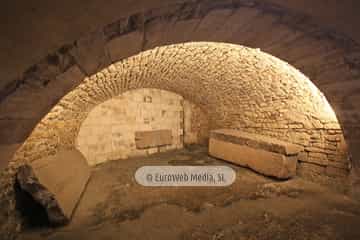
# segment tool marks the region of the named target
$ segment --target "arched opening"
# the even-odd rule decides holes
[[[103,104],[96,107],[100,112],[101,106],[108,106],[103,102],[120,94],[126,96],[128,90],[150,87],[174,92],[194,103],[202,109],[206,109],[209,121],[209,129],[230,128],[273,137],[305,147],[300,158],[299,173],[311,177],[322,176],[348,176],[349,164],[346,145],[341,128],[332,109],[323,95],[308,78],[286,63],[272,56],[257,50],[229,44],[203,42],[172,45],[150,50],[115,64],[92,76],[62,99],[42,121],[16,155],[15,159],[26,157],[29,162],[41,156],[48,155],[60,148],[70,148],[74,147],[81,124],[88,125],[91,120],[97,121],[91,114],[106,116],[105,114],[92,109],[98,104]],[[146,95],[138,96],[143,102]],[[143,121],[147,121],[142,117],[137,117]],[[90,111],[89,119],[85,120]],[[40,136],[43,144],[39,143]],[[98,129],[105,129],[103,125]]]
[[[117,161],[121,165],[122,160],[105,163],[109,160],[131,159],[123,162],[130,168],[122,170],[132,172],[131,160],[138,164],[144,159],[132,160],[132,156],[148,156],[154,153],[183,148],[186,143],[204,143],[211,130],[223,128],[275,138],[301,147],[302,151],[298,154],[296,175],[317,183],[332,185],[346,191],[350,163],[342,130],[331,107],[323,95],[306,76],[285,62],[258,50],[230,44],[205,42],[196,42],[165,46],[146,51],[122,61],[116,63],[86,79],[76,88],[65,96],[40,122],[27,140],[15,155],[14,161],[35,163],[64,149],[80,149],[90,165],[101,164],[96,169],[116,168]],[[137,148],[136,133],[143,131],[155,132],[160,130],[167,130],[170,138],[169,142]],[[200,164],[219,164],[218,160],[205,157],[206,151],[194,156],[194,149],[189,152],[173,153],[165,164],[172,164],[177,162],[193,164],[189,159],[200,158]],[[121,221],[137,219],[143,210],[137,209],[134,217],[124,209],[119,212]],[[185,125],[186,121],[198,126],[195,132],[186,132],[192,128]],[[185,137],[194,134],[201,137],[193,139]],[[85,205],[95,206],[88,198]],[[203,208],[194,202],[194,210]],[[167,200],[178,203],[177,197]],[[110,205],[102,208],[104,215]],[[114,205],[118,200],[108,200]],[[92,192],[96,186],[90,186]],[[190,118],[185,113],[190,113]],[[203,197],[200,193],[199,200]]]
[[[12,180],[19,160],[33,161],[45,156],[56,154],[59,149],[73,147],[82,122],[93,107],[128,90],[142,88],[153,88],[167,90],[192,100],[197,106],[203,106],[213,114],[209,117],[210,129],[223,127],[262,133],[277,138],[310,147],[302,153],[303,160],[299,162],[298,174],[317,182],[325,176],[326,180],[341,179],[348,175],[349,167],[345,139],[349,146],[353,177],[359,161],[359,108],[355,103],[358,98],[359,86],[359,50],[357,42],[337,32],[312,23],[312,19],[269,2],[247,1],[204,1],[174,2],[155,9],[144,8],[133,14],[109,19],[95,31],[84,35],[72,43],[61,41],[56,46],[64,45],[35,64],[28,62],[31,67],[24,71],[14,73],[18,77],[1,89],[0,120],[0,152],[5,153],[3,160],[9,161],[18,147],[22,145],[3,177],[2,185],[4,189],[2,200],[8,208],[7,216],[14,216],[12,200]],[[242,75],[243,67],[228,60],[229,55],[236,54],[231,51],[219,54],[216,59],[220,63],[216,66],[207,66],[207,57],[200,57],[211,53],[212,48],[205,48],[189,66],[176,54],[188,53],[191,61],[192,52],[181,48],[168,56],[160,48],[147,52],[143,51],[159,46],[191,41],[203,41],[224,42],[256,48],[286,61],[306,75],[323,92],[335,111],[341,126],[331,117],[324,121],[312,117],[311,110],[315,107],[303,102],[298,102],[296,86],[289,102],[290,114],[282,114],[295,122],[283,129],[284,123],[265,122],[280,117],[268,112],[241,112],[237,107],[248,100],[236,97],[242,90],[236,87],[236,78],[230,80],[227,86],[221,85],[221,81],[207,82],[205,75],[214,75],[216,79],[226,79],[232,74],[246,78],[249,74]],[[271,63],[276,65],[274,75],[280,75],[287,79],[299,74],[288,66],[269,58]],[[251,79],[263,80],[275,69],[260,64],[251,66],[252,60],[257,59],[256,55],[250,62],[250,70],[261,75]],[[250,103],[251,109],[271,109],[272,106],[260,106],[261,101]],[[233,67],[230,74],[221,70],[223,61]],[[169,77],[169,69],[175,69],[178,82]],[[266,120],[262,126],[256,125],[262,114],[267,115]],[[267,99],[267,96],[253,94],[250,98]],[[207,95],[212,89],[219,90],[220,94]],[[316,116],[322,115],[331,116],[323,111],[315,111]],[[105,83],[109,79],[117,79],[122,78],[120,86],[118,80]],[[189,72],[194,74],[196,81],[189,79]],[[142,54],[129,60],[125,59],[138,53]],[[158,69],[159,76],[148,68]],[[275,101],[277,106],[284,105],[281,101]],[[148,56],[153,64],[148,66]],[[323,98],[315,97],[321,104]],[[69,92],[79,85],[80,89]],[[315,129],[303,131],[311,126]],[[305,109],[295,107],[305,105]],[[246,94],[254,92],[244,90]],[[44,54],[50,51],[45,49]]]

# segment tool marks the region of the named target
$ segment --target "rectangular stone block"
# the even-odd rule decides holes
[[[135,132],[135,138],[136,148],[139,149],[143,149],[155,147],[159,146],[170,145],[172,144],[172,131],[170,130],[155,130],[153,131],[139,131]]]
[[[91,175],[91,171],[84,156],[79,151],[74,149],[75,150],[68,150],[60,151],[55,155],[36,160],[30,164],[40,184],[44,186],[47,190],[53,194],[63,213],[68,219],[70,219]]]
[[[116,62],[125,58],[129,57],[138,53],[141,51],[143,43],[143,33],[142,33],[138,31],[134,31],[121,36],[114,39],[113,39],[107,43],[107,48],[112,62]]]
[[[86,72],[89,76],[99,71],[110,64],[110,58],[108,54],[105,49],[105,37],[102,31],[96,31],[88,34],[76,42],[76,48],[72,49],[71,54],[75,59],[79,66],[81,66],[82,70]]]
[[[209,155],[237,164],[241,166],[248,167],[258,172],[267,176],[271,176],[282,179],[287,179],[296,175],[297,159],[297,155],[302,149],[301,147],[274,139],[254,134],[245,133],[235,130],[226,129],[224,130],[220,130],[212,131],[209,142]]]
[[[296,155],[302,151],[303,147],[299,145],[294,144],[282,141],[269,137],[261,135],[250,133],[243,132],[238,130],[228,129],[220,129],[211,131],[210,136],[212,138],[222,140],[233,143],[242,145],[246,145],[250,147],[260,149],[285,155]]]

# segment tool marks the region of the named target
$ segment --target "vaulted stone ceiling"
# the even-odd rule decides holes
[[[0,63],[2,75],[0,89],[31,65],[39,61],[45,56],[66,43],[70,43],[87,33],[123,17],[142,11],[182,2],[197,2],[193,0],[174,0],[170,1],[158,0],[128,0],[124,1],[110,0],[105,3],[101,0],[67,0],[56,2],[41,0],[35,2],[16,0],[4,0],[0,9],[0,25],[2,32],[0,39]],[[355,23],[360,22],[358,11],[360,4],[358,0],[346,0],[342,1],[334,0],[264,0],[260,1],[278,5],[283,8],[287,8],[300,14],[305,14],[312,18],[312,21],[322,26],[331,28],[344,33],[355,40],[360,42],[360,34]],[[234,4],[240,1],[234,0]],[[250,0],[246,0],[245,2],[253,2]]]
[[[6,167],[14,152],[27,138],[38,123],[63,97],[89,77],[98,72],[111,75],[112,64],[125,59],[145,50],[164,45],[194,41],[226,42],[260,49],[290,63],[308,76],[319,89],[323,91],[336,113],[342,127],[352,155],[353,163],[360,163],[360,108],[358,104],[360,97],[360,33],[358,26],[360,19],[358,12],[360,1],[317,0],[288,1],[284,0],[184,0],[174,1],[152,0],[105,1],[97,0],[33,1],[6,0],[2,2],[0,26],[2,30],[0,37],[0,140],[1,168]],[[5,199],[13,185],[9,184],[2,194],[1,199]],[[9,200],[9,207],[4,208],[11,215],[14,208],[13,202]],[[5,178],[10,179],[14,173],[10,171]],[[203,99],[198,98],[197,103],[208,103]],[[220,118],[221,124],[230,122]],[[182,94],[189,94],[184,87]],[[151,83],[143,83],[143,88]],[[173,82],[172,90],[177,89]]]
[[[23,145],[15,155],[14,163],[35,161],[45,156],[51,155],[63,148],[74,148],[79,129],[88,115],[96,106],[129,90],[143,88],[153,88],[167,90],[178,94],[196,104],[207,113],[210,129],[229,128],[270,136],[300,145],[304,148],[299,166],[299,173],[305,175],[309,173],[308,168],[313,172],[315,167],[320,175],[348,176],[348,166],[347,151],[343,138],[342,132],[335,115],[325,98],[309,79],[287,63],[261,51],[232,44],[204,42],[169,45],[142,52],[134,56],[115,63],[95,74],[83,80],[81,84],[68,94],[43,118]],[[48,87],[47,99],[63,89],[60,85],[55,84]],[[68,76],[75,77],[82,71],[77,67],[71,67]],[[112,43],[109,49],[112,52]]]
[[[24,38],[17,44],[13,41],[4,40],[5,54],[12,48],[12,53],[4,57],[1,97],[3,101],[0,105],[1,129],[0,133],[2,146],[21,144],[39,121],[61,97],[82,80],[84,75],[90,75],[115,62],[147,49],[162,45],[192,41],[205,41],[228,42],[258,48],[288,62],[301,70],[323,91],[333,107],[343,128],[354,159],[358,159],[360,154],[356,147],[360,138],[360,113],[358,105],[360,87],[359,78],[359,45],[351,38],[359,38],[343,23],[357,19],[351,13],[351,2],[345,3],[337,14],[343,17],[341,21],[333,17],[331,13],[335,13],[336,1],[326,4],[325,11],[321,8],[323,3],[315,6],[319,11],[311,11],[310,5],[283,3],[279,6],[269,2],[244,0],[232,1],[205,1],[170,2],[148,1],[117,8],[110,3],[102,7],[113,9],[107,12],[93,2],[88,4],[80,16],[77,10],[82,4],[64,5],[46,13],[49,19],[47,28],[36,24],[37,18],[32,18],[34,13],[26,14],[14,21],[14,27],[28,17],[34,22],[31,34],[26,35],[26,28],[17,26],[16,32],[8,31],[8,40],[15,32],[14,39]],[[50,95],[48,89],[55,85],[62,90]],[[68,12],[64,18],[52,18],[52,14],[61,15],[66,8]],[[97,15],[88,16],[95,8],[101,16]],[[73,73],[74,66],[78,66],[82,71]],[[74,29],[66,24],[70,18]],[[42,99],[35,106],[32,102]],[[44,3],[43,8],[52,7]],[[307,17],[303,14],[309,13],[312,17]],[[10,16],[6,14],[9,21]]]

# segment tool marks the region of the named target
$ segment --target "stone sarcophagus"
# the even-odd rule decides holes
[[[252,134],[230,129],[211,130],[209,144],[209,154],[214,157],[237,164],[241,166],[248,167],[264,175],[275,177],[281,179],[287,179],[296,175],[296,170],[298,158],[298,154],[303,150],[302,146],[289,143],[272,138],[256,134]]]

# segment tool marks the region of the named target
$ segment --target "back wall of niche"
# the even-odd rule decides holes
[[[182,148],[187,144],[206,144],[208,137],[208,120],[205,112],[194,104],[186,100],[180,95],[164,90],[143,88],[143,89],[131,90],[98,105],[90,112],[82,124],[75,143],[76,147],[84,154],[90,165],[94,165],[111,160],[126,159],[130,157],[143,156]]]

